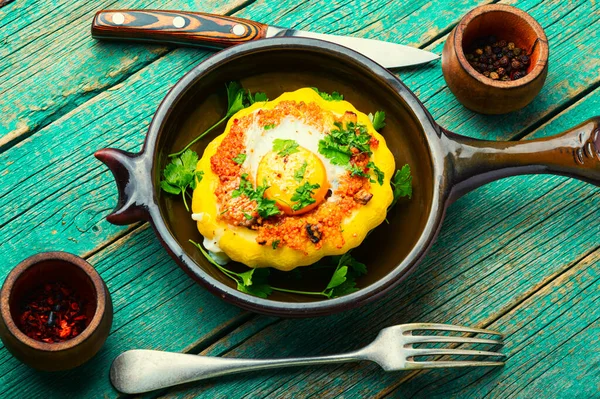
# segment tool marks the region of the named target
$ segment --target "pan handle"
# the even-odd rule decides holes
[[[114,177],[117,184],[119,197],[117,205],[114,211],[105,218],[111,223],[118,225],[125,225],[132,224],[139,221],[149,221],[150,217],[148,209],[149,204],[152,198],[152,187],[151,183],[147,181],[147,171],[150,170],[143,152],[137,154],[111,148],[104,148],[94,153],[95,157],[107,165]]]
[[[486,141],[466,137],[442,129],[442,139],[448,151],[448,158],[452,165],[451,189],[449,198],[451,202],[470,191],[486,183],[502,178],[516,175],[548,173],[576,178],[600,187],[600,117],[595,117],[556,136],[541,139],[518,141]]]

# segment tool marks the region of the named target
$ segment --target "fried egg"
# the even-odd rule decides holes
[[[390,181],[395,167],[394,159],[382,136],[376,132],[367,116],[357,110],[348,101],[326,101],[312,89],[307,88],[284,94],[272,101],[253,104],[232,116],[223,134],[214,139],[207,147],[196,168],[204,173],[204,178],[197,183],[192,202],[192,216],[205,239],[203,244],[221,264],[231,259],[253,267],[271,267],[286,270],[311,264],[325,256],[342,254],[359,245],[370,230],[381,223],[392,200]],[[353,151],[345,164],[322,148],[324,140],[336,130],[347,129],[343,134],[362,135],[365,148],[361,151],[349,146]],[[375,167],[378,172],[377,178],[373,175]]]

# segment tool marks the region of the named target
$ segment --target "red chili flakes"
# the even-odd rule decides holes
[[[23,313],[18,321],[20,329],[29,337],[47,343],[61,342],[75,337],[83,331],[87,324],[87,316],[81,313],[82,303],[79,297],[70,289],[59,282],[46,284],[33,292],[27,299],[23,308]]]

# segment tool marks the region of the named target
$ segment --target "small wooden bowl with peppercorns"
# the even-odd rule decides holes
[[[442,57],[442,68],[445,80],[451,91],[464,106],[474,111],[485,114],[503,114],[523,108],[532,101],[542,88],[547,75],[549,50],[546,36],[541,26],[526,12],[511,6],[500,4],[492,4],[478,7],[466,14],[450,34],[444,45]]]
[[[92,266],[82,258],[63,252],[46,252],[29,257],[16,266],[7,277],[0,292],[0,338],[8,350],[18,359],[32,368],[45,371],[55,371],[71,369],[86,362],[98,352],[108,337],[113,318],[113,310],[111,298],[106,285]]]

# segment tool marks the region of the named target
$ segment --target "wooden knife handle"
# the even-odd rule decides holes
[[[138,41],[161,42],[188,45],[196,45],[221,48],[266,37],[267,25],[244,19],[196,12],[157,10],[103,10],[96,13],[92,26],[92,37],[100,39],[121,39]]]

